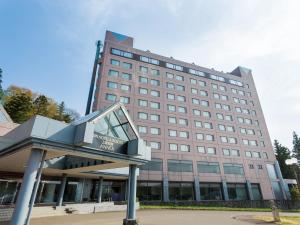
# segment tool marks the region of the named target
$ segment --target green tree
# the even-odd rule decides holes
[[[9,97],[6,101],[4,105],[4,107],[7,112],[15,123],[22,123],[28,120],[33,114],[33,103],[31,97],[29,96],[25,93],[20,93]]]
[[[48,116],[49,114],[48,108],[50,104],[49,105],[48,98],[46,96],[42,95],[38,96],[40,97],[37,97],[33,103],[34,107],[34,114],[36,114],[44,116]]]
[[[297,135],[295,131],[293,133],[293,156],[299,160],[300,160],[300,139],[298,135]]]
[[[281,169],[282,174],[284,178],[294,178],[294,175],[291,167],[287,165],[286,164],[285,162],[286,160],[291,158],[291,154],[290,150],[286,147],[281,145],[276,139],[274,142],[274,147],[276,158],[278,162]]]
[[[300,200],[300,194],[299,189],[295,186],[293,187],[292,187],[290,191],[292,201],[293,200]]]

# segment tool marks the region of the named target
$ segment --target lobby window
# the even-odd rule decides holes
[[[122,65],[123,68],[127,69],[131,69],[132,68],[132,64],[131,63],[123,62]]]
[[[200,116],[201,115],[201,111],[196,109],[193,109],[193,114],[196,116]]]
[[[109,70],[108,75],[114,77],[118,77],[119,76],[119,72],[115,70]]]
[[[150,146],[152,149],[159,150],[161,149],[161,143],[160,142],[150,141]]]
[[[176,84],[172,83],[167,82],[166,85],[168,89],[175,89],[175,85]]]
[[[120,61],[119,60],[111,59],[111,65],[118,66],[120,65]]]
[[[166,73],[166,77],[170,79],[174,79],[174,74],[167,72]]]
[[[178,101],[185,102],[186,100],[185,96],[182,96],[178,95],[177,98]]]
[[[139,70],[140,68],[140,72],[144,73],[148,73],[148,67],[140,66]]]
[[[169,150],[172,151],[178,151],[178,145],[173,143],[170,143],[169,146]]]
[[[200,182],[200,188],[201,200],[222,200],[223,198],[223,193],[221,185],[221,183],[204,183]]]
[[[139,167],[142,170],[159,171],[162,171],[162,166],[163,164],[161,159],[157,159],[153,158],[152,160],[147,163]]]
[[[151,90],[150,94],[152,95],[150,96],[156,97],[160,97],[160,92],[155,90]]]
[[[148,78],[140,76],[139,78],[139,82],[142,83],[146,83],[147,85],[148,81]]]
[[[122,73],[122,78],[127,80],[131,80],[132,79],[132,75],[128,73]]]
[[[112,94],[106,94],[106,100],[108,101],[115,102],[117,97],[116,95]]]
[[[146,100],[138,99],[138,105],[143,107],[147,107],[148,105],[148,101]]]
[[[156,102],[150,102],[150,107],[154,109],[160,109],[160,103]]]
[[[160,85],[160,81],[159,80],[151,79],[151,83],[150,81],[151,85],[158,86]]]
[[[190,146],[188,145],[181,144],[180,147],[180,151],[185,152],[190,152]]]
[[[148,93],[148,89],[144,88],[139,88],[139,93],[145,95],[149,94]]]
[[[176,118],[177,117],[170,117],[170,115],[168,118],[168,122],[172,124],[176,124],[177,123]]]
[[[129,92],[131,90],[131,86],[130,85],[122,84],[121,83],[120,88],[121,90]]]
[[[124,104],[130,104],[130,97],[122,96],[120,96],[120,102]]]
[[[176,75],[176,80],[180,81],[184,81],[184,77],[179,75]]]
[[[242,164],[237,164],[225,163],[223,164],[224,172],[225,174],[229,174],[244,175],[244,171],[243,166]]]
[[[162,199],[162,182],[158,182],[138,181],[137,184],[137,198],[141,201],[161,201]]]
[[[248,198],[246,187],[246,185],[244,184],[229,183],[227,184],[228,196],[230,200],[247,200]]]
[[[168,171],[171,172],[193,172],[193,166],[192,161],[186,160],[168,160]]]
[[[204,153],[202,154],[206,153],[205,148],[204,146],[197,146],[197,151],[200,153]]]
[[[154,135],[159,135],[160,133],[160,128],[156,128],[152,127],[150,129],[150,133]]]
[[[178,121],[179,126],[180,125],[187,126],[188,124],[188,120],[187,119],[179,118]]]
[[[201,128],[202,126],[202,122],[200,121],[194,121],[195,127]]]
[[[150,120],[153,121],[159,122],[160,120],[160,115],[155,114],[151,114],[150,116]]]
[[[167,93],[167,99],[171,100],[175,100],[175,94],[173,94]]]
[[[107,87],[113,89],[117,89],[118,88],[118,84],[115,82],[108,81],[107,83]]]
[[[138,129],[139,133],[145,133],[143,134],[147,133],[147,127],[143,126],[138,126]]]
[[[214,155],[216,155],[216,148],[212,147],[207,147],[207,154]]]
[[[251,183],[252,194],[253,196],[253,200],[262,200],[262,196],[260,188],[260,185],[259,184]]]
[[[185,91],[185,87],[181,85],[176,85],[176,90],[179,91]]]
[[[170,201],[193,201],[194,199],[194,187],[193,183],[181,182],[169,182],[169,197]]]
[[[177,131],[175,130],[169,130],[168,133],[169,131],[169,136],[172,137],[176,137],[177,135]]]
[[[208,162],[200,161],[202,162],[197,162],[197,165],[198,173],[215,173],[219,174],[220,173],[220,169],[219,164],[218,162]]]
[[[176,110],[176,106],[172,105],[168,105],[170,104],[167,105],[168,111],[175,112]]]
[[[160,74],[159,70],[155,69],[151,69],[151,74],[156,76],[160,75]]]
[[[143,112],[139,112],[138,115],[139,120],[140,119],[147,120],[148,118],[148,114]]]
[[[178,112],[181,113],[187,113],[187,108],[182,106],[178,106]]]

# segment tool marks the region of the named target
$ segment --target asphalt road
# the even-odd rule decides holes
[[[271,215],[271,213],[265,212],[240,212],[218,211],[185,210],[162,210],[157,209],[153,210],[138,210],[137,215],[139,225],[242,225],[257,224],[257,223],[237,219],[234,217],[242,217],[256,215]],[[125,216],[125,212],[108,212],[106,213],[102,213],[79,215],[73,215],[49,217],[40,218],[32,219],[30,225],[101,225],[121,225],[122,221]],[[282,215],[290,215],[299,216],[299,213],[282,213]]]

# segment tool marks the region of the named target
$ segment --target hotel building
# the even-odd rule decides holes
[[[126,105],[130,115],[136,125],[141,136],[152,149],[152,159],[150,163],[140,167],[140,173],[138,177],[138,189],[137,194],[140,201],[172,201],[189,200],[193,201],[210,200],[236,200],[287,199],[289,194],[273,151],[271,142],[251,70],[240,66],[229,73],[221,72],[150,52],[133,48],[133,38],[112,32],[107,31],[105,38],[103,49],[97,62],[98,65],[92,110],[97,110],[119,101]]]

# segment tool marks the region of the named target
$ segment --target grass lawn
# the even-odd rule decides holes
[[[280,216],[281,222],[278,222],[279,225],[299,225],[300,223],[300,217],[288,216]],[[260,220],[268,222],[272,222],[273,221],[273,217],[269,216],[256,216],[255,218]]]

